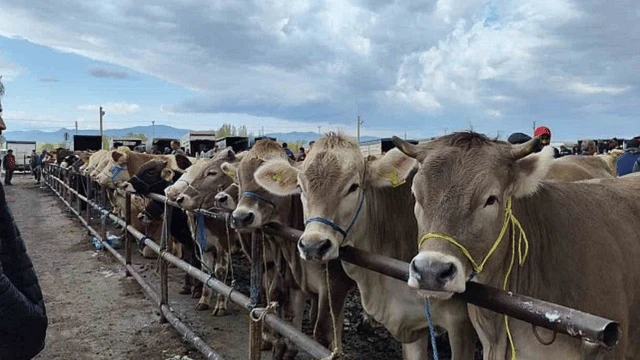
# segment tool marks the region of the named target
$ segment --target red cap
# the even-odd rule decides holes
[[[546,134],[547,135],[551,136],[551,132],[549,128],[545,126],[541,126],[537,128],[536,128],[534,132],[534,136],[537,137],[541,136]]]

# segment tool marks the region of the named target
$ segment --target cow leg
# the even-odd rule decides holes
[[[428,355],[430,338],[428,334],[420,338],[416,341],[412,343],[402,343],[403,356],[403,360],[422,360],[430,358]],[[474,359],[472,357],[468,359]]]
[[[436,318],[438,324],[447,330],[452,355],[451,360],[473,359],[475,355],[475,347],[477,335],[473,327],[465,310],[468,306],[463,301],[451,300],[444,305],[451,308],[445,309],[439,309],[443,306],[436,305],[433,311],[438,311],[439,315],[435,315],[444,319]]]
[[[290,313],[292,325],[298,330],[302,331],[302,325],[303,321],[304,311],[306,300],[306,295],[302,291],[298,290],[291,289],[289,293],[289,300],[288,309]],[[285,341],[286,346],[286,350],[283,356],[282,360],[291,360],[295,358],[298,352],[296,345],[287,338]]]
[[[216,252],[215,275],[217,279],[223,282],[226,282],[227,275],[228,271],[230,256],[229,249],[221,245],[219,238],[218,240],[218,246],[216,246]],[[216,304],[215,308],[212,315],[220,317],[228,314],[227,306],[228,304],[228,300],[226,296],[221,294],[217,294]]]
[[[338,286],[333,286],[331,290],[332,299],[330,299],[326,290],[321,292],[318,297],[318,317],[315,324],[314,337],[319,343],[332,350],[337,346],[340,350],[342,347],[341,339],[344,321],[344,306],[346,298],[346,294],[349,288]],[[328,305],[330,300],[335,318],[335,333],[334,330],[334,321],[331,315],[331,309]],[[334,334],[338,337],[334,339]]]
[[[183,295],[192,294],[192,288],[194,284],[194,279],[187,273],[185,273],[185,277],[184,284],[182,288],[179,293]],[[182,259],[186,262],[191,265],[193,264],[193,258],[195,254],[193,252],[193,248],[185,247],[182,253]]]
[[[494,314],[488,310],[483,309],[473,305],[468,305],[468,313],[474,328],[477,332],[479,338],[483,348],[483,360],[504,360],[508,355],[508,339],[504,325],[504,317],[499,315]]]
[[[212,290],[207,286],[203,286],[202,296],[196,306],[196,310],[202,311],[210,309],[210,299],[212,294]],[[202,270],[206,273],[212,276],[211,271],[213,268],[215,260],[215,255],[211,252],[202,252]]]

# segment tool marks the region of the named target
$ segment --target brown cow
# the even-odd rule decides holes
[[[555,159],[552,163],[545,180],[572,181],[576,181],[599,178],[612,178],[616,177],[616,173],[615,168],[612,169],[606,158],[598,156],[584,156],[570,155]]]
[[[294,193],[301,189],[305,215],[307,224],[298,245],[301,257],[315,261],[327,261],[337,258],[340,246],[347,245],[409,262],[415,254],[417,227],[413,214],[414,201],[410,189],[416,162],[395,148],[379,158],[373,157],[365,158],[355,141],[339,134],[329,133],[315,143],[313,152],[299,165],[299,169],[280,159],[269,161],[255,175],[256,181],[273,193],[283,195]],[[355,265],[343,263],[346,273],[357,282],[362,298],[362,304],[366,312],[383,325],[403,344],[404,360],[426,359],[428,355],[428,342],[429,336],[427,322],[423,314],[424,301],[403,282]],[[432,303],[435,323],[448,331],[454,359],[472,359],[475,351],[475,335],[466,312],[466,304],[460,300],[444,301],[437,300]]]
[[[344,303],[347,293],[355,284],[345,273],[339,261],[331,261],[326,266],[330,276],[328,281],[325,275],[325,265],[302,261],[297,254],[296,244],[285,239],[267,236],[265,245],[275,257],[277,263],[284,258],[289,269],[279,269],[286,274],[278,279],[280,291],[290,294],[290,301],[282,305],[290,312],[294,326],[301,330],[305,295],[317,299],[318,309],[314,333],[315,338],[325,346],[341,347],[341,338],[344,315]],[[289,161],[278,143],[269,139],[258,140],[254,146],[240,161],[225,163],[222,167],[225,172],[235,174],[241,195],[237,207],[232,214],[232,224],[237,230],[254,231],[271,222],[287,225],[302,230],[302,205],[298,196],[278,196],[270,193],[255,182],[254,175],[266,161],[272,160]],[[335,319],[329,315],[332,307]],[[289,346],[290,353],[294,353],[293,346]],[[330,281],[330,287],[326,284]],[[336,334],[334,339],[334,329]]]
[[[596,358],[635,359],[640,351],[640,269],[637,262],[640,255],[640,177],[574,182],[543,181],[553,161],[553,148],[547,148],[536,154],[532,154],[539,141],[539,137],[521,145],[511,145],[474,133],[455,133],[422,145],[413,145],[394,137],[394,142],[407,155],[418,160],[420,164],[413,186],[416,203],[415,214],[420,228],[419,253],[411,262],[409,285],[432,297],[445,298],[465,290],[467,280],[474,275],[477,282],[501,288],[507,283],[507,290],[559,304],[618,321],[622,329],[620,340],[614,352],[586,345],[582,350],[580,340],[559,334],[551,345],[545,346],[538,341],[530,324],[511,318],[508,322],[518,359],[585,359],[584,355]],[[469,314],[483,345],[486,359],[506,359],[511,354],[504,316],[470,305]],[[541,339],[550,339],[554,336],[549,330],[536,329]],[[611,211],[598,212],[584,210],[596,204]]]

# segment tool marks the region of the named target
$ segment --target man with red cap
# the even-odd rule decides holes
[[[534,130],[534,137],[538,137],[541,139],[539,148],[535,151],[537,152],[541,151],[543,147],[550,145],[551,133],[550,129],[548,127],[544,126],[540,126]],[[554,146],[554,157],[557,158],[560,156],[559,151]]]

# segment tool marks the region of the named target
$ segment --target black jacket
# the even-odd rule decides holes
[[[45,339],[48,322],[43,297],[33,265],[26,252],[26,248],[6,201],[3,187],[0,185],[0,360],[24,360],[34,358],[44,347]]]

